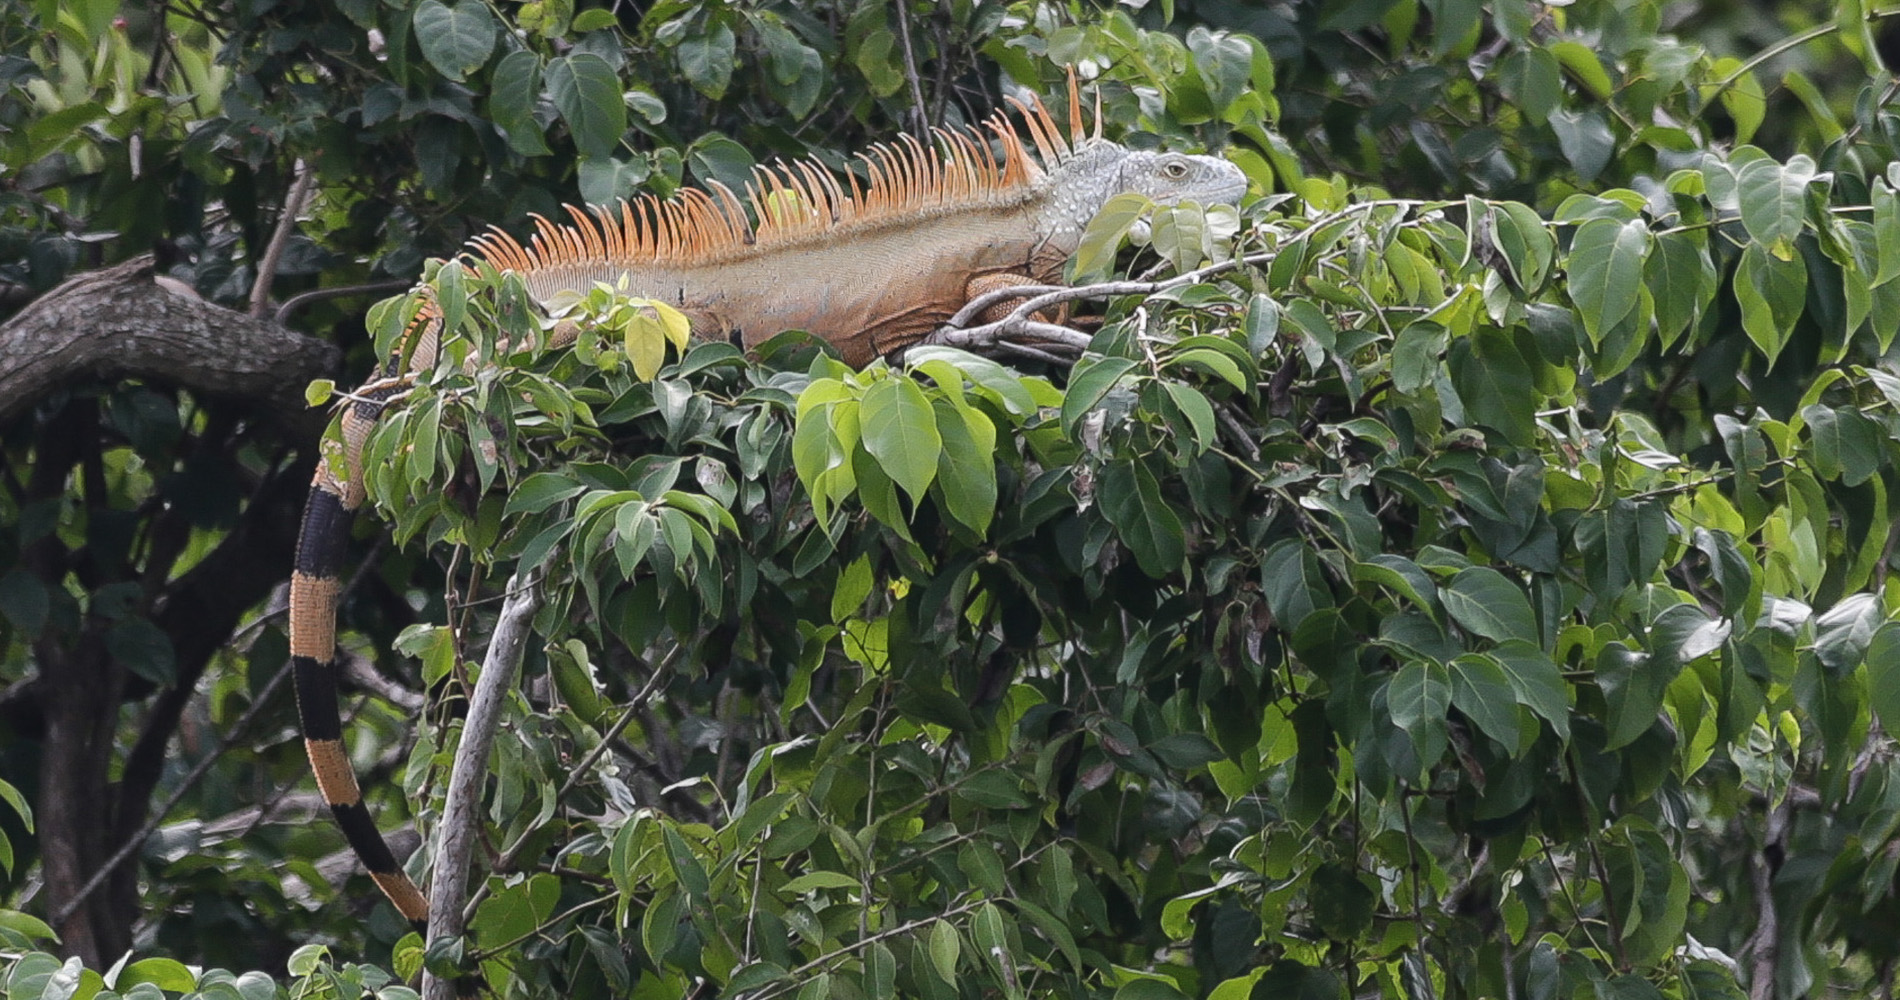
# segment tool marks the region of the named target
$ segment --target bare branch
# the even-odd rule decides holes
[[[906,0],[900,0],[893,8],[897,20],[906,73],[912,95],[913,104],[911,130],[920,140],[929,141],[929,126],[937,123],[926,120],[928,111],[922,89],[912,42]]]
[[[275,321],[280,324],[287,324],[288,318],[299,309],[314,302],[335,298],[406,290],[414,285],[412,281],[397,279],[386,281],[344,286],[336,286],[312,289],[292,296],[279,306],[274,315]]]
[[[259,263],[251,292],[249,312],[252,317],[261,319],[269,309],[269,291],[289,238],[308,199],[315,173],[299,158],[294,167],[295,179],[282,207],[276,228]]]
[[[0,423],[10,420],[59,387],[84,380],[150,379],[214,395],[260,400],[292,415],[307,412],[302,391],[309,380],[334,370],[339,354],[332,344],[223,308],[155,280],[151,257],[143,256],[116,266],[75,276],[25,307],[0,326]]]
[[[459,937],[464,930],[463,909],[468,894],[467,880],[478,830],[481,794],[488,774],[488,761],[503,706],[520,664],[531,630],[530,623],[541,602],[540,583],[543,569],[538,566],[513,574],[472,695],[446,791],[430,896],[429,939]],[[426,1000],[453,1000],[456,991],[453,981],[440,979],[425,971],[422,991]]]

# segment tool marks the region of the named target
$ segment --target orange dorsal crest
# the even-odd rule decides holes
[[[469,241],[472,254],[500,269],[531,275],[544,270],[601,264],[627,269],[645,265],[690,266],[753,252],[760,248],[964,208],[1007,204],[1024,196],[1049,168],[1068,160],[1087,138],[1074,73],[1069,80],[1070,121],[1066,136],[1040,100],[1008,99],[1022,114],[1033,153],[1005,114],[999,111],[981,123],[996,140],[993,146],[979,131],[933,127],[929,145],[907,134],[895,143],[878,143],[859,156],[865,179],[847,171],[843,183],[821,164],[804,159],[755,167],[742,195],[714,180],[702,188],[685,187],[668,200],[645,195],[610,206],[563,206],[572,221],[562,224],[534,214],[535,232],[524,242],[495,227]],[[1092,138],[1100,138],[1101,114],[1098,96]]]

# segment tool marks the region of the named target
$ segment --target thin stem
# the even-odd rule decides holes
[[[308,200],[315,172],[300,158],[294,166],[295,179],[282,207],[277,226],[258,265],[257,272],[251,292],[249,314],[261,319],[268,310],[269,290],[291,233]]]
[[[1837,22],[1830,21],[1777,42],[1741,63],[1735,70],[1718,82],[1691,120],[1700,116],[1702,111],[1713,104],[1728,89],[1758,66],[1790,50],[1839,30]]]

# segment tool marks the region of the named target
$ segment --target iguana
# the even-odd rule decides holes
[[[974,297],[995,288],[1055,281],[1096,212],[1117,193],[1138,192],[1157,202],[1237,203],[1247,184],[1239,168],[1217,157],[1133,150],[1101,138],[1099,108],[1094,133],[1085,136],[1073,80],[1067,136],[1039,101],[1017,102],[1034,154],[1002,111],[983,122],[996,144],[976,132],[937,129],[934,149],[907,136],[897,145],[878,145],[861,158],[867,181],[850,174],[842,183],[820,166],[802,162],[756,170],[745,201],[718,182],[660,201],[649,196],[620,204],[618,211],[568,209],[573,222],[561,226],[537,216],[538,231],[524,244],[497,229],[473,240],[468,254],[520,275],[538,303],[602,282],[621,283],[630,295],[660,300],[685,313],[694,335],[752,346],[784,330],[804,329],[835,345],[847,363],[860,366],[926,337]],[[395,354],[407,364],[367,386],[342,407],[340,434],[319,464],[304,512],[290,592],[290,642],[300,716],[312,769],[347,841],[397,910],[420,930],[427,928],[427,899],[397,864],[364,806],[341,738],[334,653],[336,600],[351,514],[364,501],[363,448],[371,428],[405,379],[434,367],[441,337],[439,313],[426,298]]]

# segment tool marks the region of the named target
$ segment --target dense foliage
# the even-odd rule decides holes
[[[1851,2],[1735,58],[1662,25],[1653,3],[1125,4],[659,3],[642,12],[430,1],[168,11],[162,24],[112,26],[113,4],[8,11],[4,239],[27,250],[6,279],[44,289],[90,247],[173,246],[172,272],[234,302],[249,287],[266,229],[259,192],[289,188],[301,157],[318,193],[280,290],[408,273],[475,227],[554,205],[743,174],[757,155],[836,155],[865,135],[986,114],[1005,80],[1049,95],[1079,65],[1124,142],[1222,146],[1256,183],[1237,220],[1192,207],[1104,214],[1077,264],[1082,279],[1128,274],[1074,367],[993,360],[938,346],[854,372],[796,333],[748,357],[721,343],[670,349],[664,323],[602,292],[578,348],[468,373],[456,349],[375,432],[370,489],[396,546],[344,607],[347,648],[410,655],[409,686],[452,696],[475,670],[505,580],[543,566],[547,601],[491,767],[482,888],[466,940],[430,946],[433,968],[479,962],[499,993],[522,996],[1783,997],[1892,991],[1900,767],[1882,725],[1900,724],[1900,602],[1888,591],[1900,480],[1900,150],[1872,14]],[[136,964],[66,962],[27,911],[3,915],[9,997],[404,993],[426,951],[384,907],[360,923],[311,862],[341,844],[329,827],[232,814],[304,779],[286,705],[263,702],[284,650],[273,622],[243,631],[200,681],[197,719],[224,725],[261,702],[264,733],[223,759],[139,860],[149,911]],[[88,543],[103,509],[145,512],[219,424],[217,407],[144,385],[92,389],[116,430],[93,460],[109,472],[33,505],[19,475],[0,488],[5,553]],[[123,668],[164,690],[170,640],[86,571],[44,579],[42,559],[0,575],[0,669],[26,685],[50,650],[112,622]],[[461,729],[450,697],[412,734],[404,710],[368,695],[352,729],[358,764],[403,786],[374,799],[387,827],[409,801],[427,830]],[[485,358],[528,332],[512,278],[454,265],[429,272],[452,323]],[[6,432],[7,465],[39,473],[58,399]],[[370,310],[358,373],[415,305],[402,297]],[[19,829],[11,829],[15,905],[45,916]],[[124,572],[171,574],[150,542],[128,542]],[[229,462],[254,474],[285,459],[237,438]],[[156,97],[197,82],[223,89],[220,109]],[[236,478],[187,489],[239,506]],[[12,757],[2,778],[52,796]],[[230,523],[209,517],[191,544],[211,547]],[[242,977],[179,962],[268,967]]]

